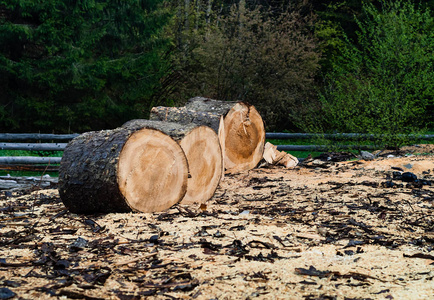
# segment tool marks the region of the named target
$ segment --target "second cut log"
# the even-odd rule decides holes
[[[139,120],[132,120],[124,124],[123,127],[135,130],[155,124],[160,124],[165,127],[165,133],[171,136],[174,140],[178,142],[185,154],[187,159],[189,169],[189,173],[187,185],[187,191],[184,197],[180,203],[183,204],[204,203],[213,196],[222,176],[223,162],[222,153],[217,134],[210,127],[194,124],[182,125],[175,123],[137,119]]]
[[[254,106],[244,102],[222,101],[200,97],[196,97],[189,100],[185,107],[154,107],[151,111],[151,119],[174,122],[181,124],[187,124],[194,123],[211,127],[218,135],[222,149],[224,160],[224,167],[227,173],[236,173],[252,169],[257,166],[263,155],[265,139],[265,130],[263,121],[260,115],[257,111]]]

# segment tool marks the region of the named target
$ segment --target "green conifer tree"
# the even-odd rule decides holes
[[[26,0],[0,1],[0,84],[2,92],[0,96],[0,127],[2,131],[53,131],[57,132],[82,131],[93,129],[112,128],[131,118],[136,117],[150,109],[153,94],[159,85],[159,81],[168,68],[168,62],[163,59],[168,43],[159,36],[170,15],[162,5],[163,0],[143,0],[139,1],[125,0],[85,0],[81,1],[59,0],[36,1]]]

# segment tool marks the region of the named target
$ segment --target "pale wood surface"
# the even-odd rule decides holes
[[[161,120],[179,123],[180,124],[189,124],[194,123],[208,126],[218,133],[223,154],[224,160],[224,167],[227,173],[236,173],[252,169],[257,166],[262,157],[265,140],[265,130],[262,118],[255,108],[250,104],[242,102],[226,101],[222,101],[201,97],[196,97],[189,100],[185,107],[154,107],[151,111],[151,119]]]
[[[180,201],[184,196],[187,190],[188,166],[184,152],[171,137],[158,130],[146,128],[134,133],[125,144],[119,158],[118,169],[118,178],[119,188],[122,194],[127,200],[130,207],[137,211],[148,212],[164,211]]]
[[[265,145],[263,158],[268,164],[273,165],[282,165],[286,167],[287,168],[292,168],[298,165],[299,162],[297,158],[290,154],[285,152],[286,151],[279,151],[276,146],[268,142]]]
[[[223,162],[222,153],[217,134],[209,127],[195,124],[180,124],[171,122],[167,122],[144,120],[131,120],[122,126],[135,129],[148,126],[152,126],[161,130],[178,142],[184,152],[187,159],[189,171],[187,185],[187,191],[181,203],[183,204],[204,203],[212,197],[221,179],[223,167]],[[168,185],[167,189],[171,189]]]
[[[186,155],[189,165],[189,175],[187,192],[181,203],[182,204],[204,203],[211,198],[214,194],[220,181],[223,171],[223,162],[222,153],[217,134],[211,128],[204,126],[199,126],[187,134],[180,142],[180,144]]]
[[[257,166],[262,158],[263,154],[265,139],[265,130],[262,118],[254,107],[241,102],[233,106],[224,119],[225,145],[225,158],[224,162],[227,173],[235,173],[250,170]]]

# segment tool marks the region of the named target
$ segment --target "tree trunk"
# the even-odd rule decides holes
[[[212,198],[219,183],[222,175],[223,165],[223,160],[222,153],[217,134],[209,127],[191,123],[187,125],[183,125],[175,123],[168,123],[164,122],[166,133],[170,135],[173,139],[179,143],[186,156],[189,168],[189,174],[188,178],[187,191],[181,202],[183,204],[203,203]],[[159,121],[139,120],[131,120],[122,126],[136,130],[147,126],[154,123],[164,123]]]
[[[190,15],[190,0],[184,0],[184,6],[185,12],[184,10],[185,17],[185,21],[184,19],[185,25],[183,26],[185,26],[184,30],[185,30],[187,34],[190,28],[190,22],[189,24]]]
[[[262,158],[265,140],[265,131],[263,122],[261,117],[257,111],[252,105],[242,102],[234,102],[213,100],[201,97],[197,97],[189,100],[185,107],[176,108],[168,107],[154,107],[151,111],[150,119],[174,122],[181,124],[187,124],[194,123],[211,127],[218,134],[224,158],[224,167],[227,173],[233,173],[240,172],[252,169],[257,165]]]
[[[149,124],[139,129],[125,128],[84,133],[71,141],[66,148],[60,165],[59,176],[59,194],[65,206],[75,213],[118,212],[127,212],[131,211],[152,212],[164,210],[181,201],[187,190],[188,166],[186,157],[182,149],[165,131],[164,124]]]
[[[211,13],[212,7],[212,0],[208,0],[206,12],[206,24],[208,25],[207,28],[208,29],[210,22]]]

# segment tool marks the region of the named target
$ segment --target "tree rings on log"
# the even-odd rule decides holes
[[[252,169],[257,166],[263,155],[265,139],[265,130],[262,118],[255,108],[255,107],[247,103],[239,102],[219,101],[201,97],[197,97],[189,100],[185,107],[174,108],[172,107],[154,107],[151,111],[151,119],[186,124],[194,123],[211,127],[218,134],[223,153],[224,161],[224,167],[227,173],[233,173],[240,172]]]
[[[149,212],[162,211],[181,201],[187,190],[188,167],[187,160],[183,151],[176,141],[159,129],[149,127],[136,130],[125,128],[84,133],[71,141],[66,148],[60,165],[59,176],[59,194],[65,206],[75,213],[116,212],[123,212],[134,211]]]
[[[189,167],[189,174],[188,178],[187,191],[181,202],[183,204],[203,203],[212,198],[219,183],[222,175],[223,165],[222,153],[217,134],[210,127],[194,124],[182,125],[174,123],[144,120],[132,120],[122,126],[132,129],[136,129],[148,126],[158,126],[155,124],[160,124],[160,129],[177,141],[185,153]]]
[[[263,121],[261,117],[254,107],[244,103],[237,103],[228,113],[224,118],[224,136],[223,136],[225,148],[225,168],[230,173],[245,171],[255,168],[263,156],[265,137],[265,131]]]

